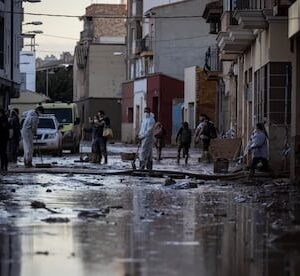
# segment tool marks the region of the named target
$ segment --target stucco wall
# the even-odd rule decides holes
[[[89,51],[89,72],[88,76],[89,82],[89,89],[88,96],[98,98],[121,98],[121,85],[124,80],[125,82],[125,63],[123,55],[114,55],[115,52],[125,52],[125,45],[115,45],[95,44],[90,46]]]
[[[184,120],[190,123],[189,120],[189,116],[190,118],[188,107],[190,102],[195,104],[196,100],[196,73],[197,67],[193,66],[193,67],[186,68],[184,71]],[[194,120],[195,122],[196,118],[194,115]],[[195,126],[191,126],[192,128]],[[195,115],[195,110],[194,113]]]
[[[179,2],[172,5],[167,5],[153,10],[158,17],[172,17],[190,15],[198,17],[168,19],[162,18],[155,19],[155,24],[153,48],[154,50],[154,68],[155,72],[162,72],[165,74],[176,78],[182,80],[184,79],[184,68],[194,66],[204,67],[205,52],[209,46],[216,44],[216,35],[209,35],[209,26],[202,17],[202,16],[206,3],[211,2],[208,0],[193,0],[189,1]]]

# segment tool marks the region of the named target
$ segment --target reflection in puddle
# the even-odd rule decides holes
[[[163,187],[163,180],[123,177],[113,176],[109,177],[65,176],[44,175],[35,176],[29,175],[7,176],[5,180],[7,184],[0,186],[0,276],[80,275],[182,275],[263,276],[295,275],[300,263],[299,247],[285,248],[270,246],[269,239],[272,233],[271,225],[274,221],[262,207],[245,202],[238,202],[235,198],[242,196],[231,186],[219,186],[215,183],[210,183],[196,189],[179,191]],[[45,210],[37,210],[30,208],[30,202],[34,200],[45,202],[47,206],[61,212],[62,216],[70,218],[70,223],[45,223],[42,219],[53,216]],[[79,212],[85,211],[95,212],[110,209],[103,216],[82,218],[78,217]],[[22,187],[13,183],[25,183]],[[51,194],[45,191],[51,186]],[[97,187],[97,183],[104,184]]]

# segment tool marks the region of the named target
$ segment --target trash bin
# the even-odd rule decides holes
[[[214,173],[228,173],[229,165],[229,160],[224,158],[218,158],[214,160]]]

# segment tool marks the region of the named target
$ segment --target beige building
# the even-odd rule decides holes
[[[99,110],[103,110],[111,120],[113,130],[116,139],[120,139],[121,135],[121,85],[125,78],[125,63],[124,59],[125,47],[125,38],[126,32],[124,19],[120,17],[126,16],[126,5],[97,4],[93,4],[86,8],[86,13],[82,18],[84,25],[84,29],[81,33],[80,40],[75,48],[74,67],[74,102],[78,103],[80,116],[84,127],[88,127],[88,118],[94,116]]]
[[[217,42],[220,52],[219,56],[224,66],[219,77],[219,99],[227,104],[225,115],[220,123],[224,129],[233,127],[238,137],[242,137],[244,149],[257,122],[264,122],[269,135],[269,141],[270,163],[274,169],[285,169],[289,162],[284,162],[282,152],[290,141],[291,111],[291,67],[293,58],[288,37],[288,21],[287,14],[289,1],[280,1],[266,0],[262,1],[250,0],[239,1],[230,0],[226,1],[218,1],[213,5],[207,5],[205,17],[208,23],[220,30],[217,38]]]
[[[292,81],[291,104],[292,102],[291,111],[292,114],[291,121],[291,181],[297,184],[300,184],[300,97],[299,93],[300,87],[300,80],[299,76],[300,68],[300,0],[296,0],[289,8],[289,30],[288,34],[292,48],[294,56],[292,66],[293,70],[292,77]]]

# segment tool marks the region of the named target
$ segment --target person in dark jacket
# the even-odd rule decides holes
[[[189,149],[191,144],[192,137],[192,133],[190,128],[188,122],[184,122],[178,132],[176,138],[176,142],[178,145],[178,149],[177,162],[179,165],[180,161],[180,155],[182,148],[183,150],[183,156],[185,159],[185,164],[189,163],[188,162],[189,153]]]
[[[98,120],[99,120],[96,124],[97,129],[96,130],[95,136],[96,138],[95,144],[97,149],[97,152],[99,152],[99,163],[101,164],[102,157],[104,157],[104,164],[107,164],[108,160],[107,153],[107,138],[103,136],[103,132],[105,127],[109,128],[111,127],[110,123],[110,119],[105,115],[104,111],[100,110],[98,113]]]
[[[154,131],[153,131],[155,142],[154,140],[154,144],[156,149],[156,160],[160,161],[161,160],[163,159],[161,157],[162,149],[165,145],[165,139],[166,133],[165,129],[162,124],[163,123],[157,122],[154,127]]]
[[[10,138],[9,136],[9,145],[10,161],[14,163],[18,162],[17,161],[18,152],[20,140],[21,138],[21,128],[19,116],[19,110],[17,109],[13,109],[10,114],[9,121],[9,126],[12,133]]]
[[[8,167],[8,163],[7,148],[9,137],[9,125],[7,116],[4,110],[2,109],[0,109],[0,153],[1,167],[1,171],[7,171]]]

